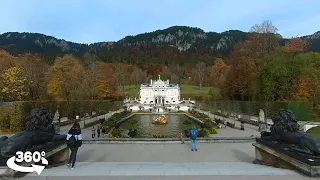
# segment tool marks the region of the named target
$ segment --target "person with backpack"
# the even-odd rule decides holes
[[[67,142],[67,146],[70,148],[71,152],[68,164],[66,165],[69,167],[71,166],[72,170],[73,169],[75,164],[78,148],[82,146],[82,135],[80,127],[80,125],[77,121],[76,123],[74,123],[72,127],[69,131],[66,138]]]
[[[194,125],[190,130],[189,132],[191,143],[191,151],[197,151],[196,141],[198,136],[198,131],[195,127]]]

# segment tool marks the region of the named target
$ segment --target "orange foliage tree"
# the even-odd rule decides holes
[[[295,83],[294,84],[292,95],[293,100],[295,101],[308,102],[311,96],[310,91],[310,79],[306,76],[302,74],[298,76]]]
[[[284,51],[287,52],[299,53],[306,52],[307,48],[307,41],[306,39],[298,38],[293,38],[288,42],[287,42],[283,48]]]
[[[96,99],[113,99],[118,98],[117,88],[116,81],[116,75],[114,67],[111,63],[98,62],[97,67],[97,73],[95,91],[95,95]]]
[[[224,60],[220,58],[217,58],[214,62],[210,69],[209,82],[208,82],[209,84],[214,86],[221,87],[224,85],[228,72],[229,68],[230,68],[229,66],[225,64]]]

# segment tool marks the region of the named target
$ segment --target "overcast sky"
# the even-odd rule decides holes
[[[149,32],[160,29],[164,29],[176,25],[198,27],[206,31],[222,32],[232,29],[247,31],[256,23],[260,23],[264,20],[271,20],[278,29],[280,34],[285,37],[308,35],[320,30],[320,0],[212,0],[106,0],[0,0],[0,34],[7,32],[35,32],[53,36],[58,38],[81,43],[91,43],[103,41],[116,41],[128,35],[135,35],[140,33]]]

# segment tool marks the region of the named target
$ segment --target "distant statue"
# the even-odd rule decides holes
[[[260,108],[259,116],[259,120],[262,122],[266,121],[265,120],[265,114],[263,110],[261,109]]]
[[[295,116],[292,111],[288,110],[282,110],[276,114],[272,117],[273,123],[270,129],[270,132],[261,132],[261,139],[269,142],[281,145],[283,149],[307,155],[318,156],[320,155],[320,139],[317,138],[299,130],[299,125]]]
[[[53,122],[59,122],[60,115],[59,114],[59,110],[57,109],[55,113],[53,118]]]

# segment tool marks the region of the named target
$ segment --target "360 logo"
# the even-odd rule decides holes
[[[31,163],[29,162],[36,163],[37,163],[41,161],[42,164],[48,165],[48,163],[47,159],[44,158],[45,154],[45,153],[43,150],[41,153],[37,151],[33,152],[27,151],[26,152],[18,151],[15,156],[12,157],[7,160],[7,166],[12,169],[16,171],[23,172],[37,172],[39,176],[43,170],[44,170],[45,166],[39,165],[31,164],[31,167],[26,167],[17,165],[16,162],[20,163],[24,162]]]

